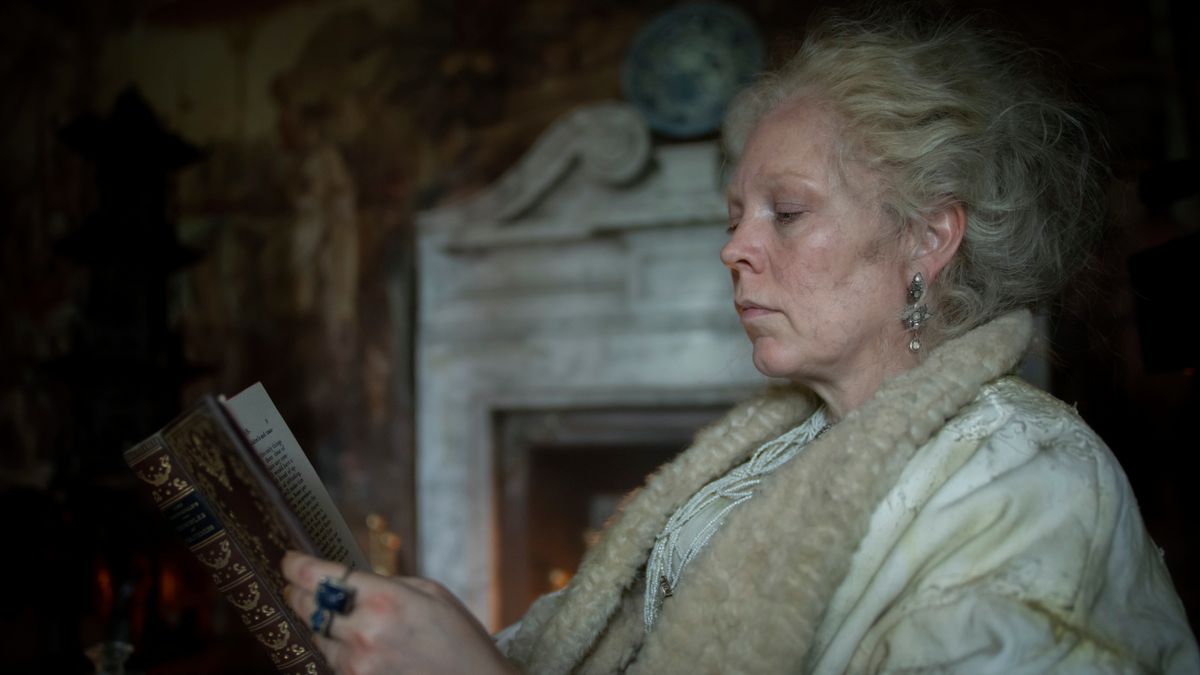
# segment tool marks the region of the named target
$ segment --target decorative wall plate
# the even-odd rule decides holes
[[[696,2],[678,6],[655,18],[636,35],[623,64],[622,85],[626,96],[645,117],[651,128],[669,137],[683,139],[702,136],[718,129],[729,101],[762,67],[765,51],[763,40],[751,19],[738,8],[719,2]]]

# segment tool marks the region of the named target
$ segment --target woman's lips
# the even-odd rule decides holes
[[[739,302],[735,303],[739,316],[742,321],[748,321],[775,313],[776,310],[760,306],[751,302]]]

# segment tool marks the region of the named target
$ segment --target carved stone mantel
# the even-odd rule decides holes
[[[609,103],[581,109],[560,120],[495,184],[462,203],[424,212],[418,215],[417,498],[420,572],[446,584],[487,624],[494,619],[497,547],[494,484],[495,434],[492,421],[502,412],[638,406],[648,408],[731,403],[764,383],[749,361],[749,349],[732,308],[728,274],[718,260],[727,214],[721,194],[722,159],[715,142],[655,145],[641,117],[628,105]]]

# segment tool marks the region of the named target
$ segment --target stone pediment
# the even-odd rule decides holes
[[[491,186],[461,202],[426,211],[417,218],[422,232],[440,239],[448,249],[465,250],[557,240],[581,239],[609,230],[666,225],[724,218],[724,206],[720,194],[720,157],[715,143],[701,143],[655,148],[643,117],[630,105],[614,102],[582,107],[557,122],[536,141],[532,148]]]

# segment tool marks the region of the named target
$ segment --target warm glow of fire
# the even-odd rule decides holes
[[[397,574],[399,570],[399,560],[398,553],[402,545],[401,539],[398,534],[389,530],[387,521],[383,516],[377,513],[371,513],[366,518],[366,523],[369,530],[369,549],[368,554],[373,571],[380,575],[389,576]]]
[[[112,579],[110,570],[105,566],[101,565],[96,572],[96,585],[99,603],[98,606],[100,616],[106,617],[110,615],[113,609],[114,597],[114,593]]]
[[[574,575],[570,572],[559,568],[550,569],[548,576],[548,580],[552,589],[556,591],[565,587]]]
[[[373,532],[378,532],[386,529],[387,525],[386,519],[381,515],[377,513],[371,513],[366,516],[366,524],[369,530]]]
[[[178,577],[175,571],[169,567],[163,566],[160,576],[160,586],[161,602],[164,607],[171,607],[175,605],[178,595]]]

